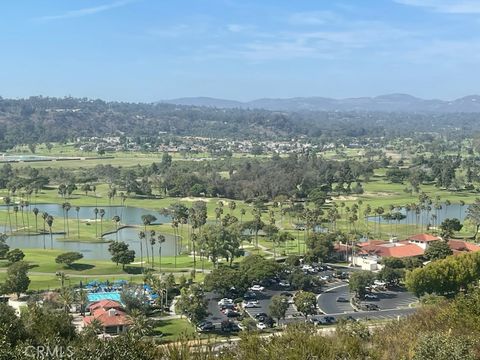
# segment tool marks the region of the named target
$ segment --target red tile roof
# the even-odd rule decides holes
[[[376,244],[365,245],[361,247],[360,254],[371,255],[376,255],[382,257],[397,257],[397,258],[418,256],[423,255],[424,251],[420,246],[406,242],[398,242],[394,243],[384,242],[376,242]]]
[[[470,242],[459,240],[449,240],[448,243],[451,249],[455,251],[461,251],[465,252],[465,251],[469,252],[480,251],[480,246]]]
[[[423,242],[427,242],[441,240],[441,238],[439,237],[428,234],[417,234],[408,238],[408,240],[418,241]]]
[[[91,323],[94,318],[100,321],[104,327],[113,326],[128,325],[132,323],[130,319],[126,314],[122,306],[119,302],[112,300],[105,299],[100,301],[94,302],[90,307],[91,316],[88,316],[83,319],[84,324],[87,325]]]
[[[109,326],[113,326],[130,325],[132,322],[123,310],[112,309],[108,310],[101,309],[97,309],[91,316],[86,316],[83,320],[86,325],[90,324],[95,318],[105,327]]]
[[[102,300],[91,303],[89,307],[90,311],[94,311],[94,310],[102,308],[106,310],[113,308],[117,309],[121,309],[123,308],[121,304],[121,303],[118,302],[113,300],[105,299],[103,300]]]

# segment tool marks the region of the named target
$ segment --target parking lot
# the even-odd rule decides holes
[[[267,289],[262,292],[257,292],[258,307],[254,308],[249,308],[245,309],[248,314],[255,319],[255,315],[260,313],[264,313],[268,314],[270,313],[269,309],[269,305],[272,297],[276,295],[281,295],[284,291],[292,294],[295,293],[291,291],[279,290],[275,290]],[[292,304],[290,304],[287,310],[285,318],[292,318],[297,312]]]
[[[318,296],[318,306],[321,311],[326,314],[339,314],[353,312],[354,310],[350,304],[350,294],[347,283],[342,283],[340,284],[332,284],[331,286],[325,287],[324,291]],[[374,304],[378,306],[380,310],[394,310],[408,307],[412,303],[417,301],[414,295],[403,289],[398,289],[394,290],[386,290],[373,292],[378,298],[366,301],[362,301],[363,304]],[[338,302],[337,297],[342,297],[348,300],[349,302]]]

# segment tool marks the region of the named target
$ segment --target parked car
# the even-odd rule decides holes
[[[324,319],[328,324],[332,324],[336,322],[336,321],[335,317],[331,316],[325,316]]]
[[[225,315],[228,317],[236,317],[240,316],[240,313],[234,310],[228,309],[225,311]]]
[[[344,297],[337,297],[336,301],[339,302],[349,302],[348,299],[347,299]]]
[[[374,280],[374,285],[380,286],[384,286],[382,287],[386,286],[386,283],[382,281],[378,280]]]
[[[290,287],[290,283],[288,281],[282,280],[278,283],[279,286],[284,287]]]
[[[267,328],[267,325],[262,322],[260,322],[256,325],[258,329],[263,330]]]
[[[255,318],[257,319],[261,317],[267,317],[269,316],[265,313],[261,312],[262,313],[255,314],[254,317]]]
[[[245,308],[255,308],[259,307],[259,305],[258,301],[254,300],[251,301],[245,302],[243,304],[244,309]]]
[[[244,300],[250,301],[248,300],[255,300],[257,298],[257,294],[255,292],[251,291],[247,291],[244,295],[244,297],[243,295]]]
[[[379,310],[379,309],[378,305],[374,304],[366,304],[365,306],[367,310],[372,311]]]
[[[233,304],[233,299],[226,298],[222,298],[218,303],[219,306],[221,306],[229,304]]]
[[[211,322],[209,321],[205,321],[198,324],[197,329],[202,332],[211,331],[215,329],[215,325]]]
[[[364,295],[365,299],[375,300],[378,299],[378,296],[374,294],[370,293],[368,293]]]
[[[229,309],[232,310],[236,308],[235,304],[231,303],[233,304],[225,304],[220,306],[221,310],[224,311]]]
[[[253,285],[250,289],[250,290],[255,291],[264,291],[265,288],[263,286],[259,285]]]

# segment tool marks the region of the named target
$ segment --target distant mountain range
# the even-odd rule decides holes
[[[406,94],[389,94],[375,97],[364,97],[356,98],[336,99],[320,97],[301,97],[280,99],[266,98],[245,102],[205,97],[190,97],[159,101],[162,103],[167,103],[180,105],[222,108],[261,109],[283,111],[371,111],[394,112],[434,112],[438,113],[453,112],[463,112],[470,113],[475,112],[480,112],[480,95],[471,95],[450,101],[436,100],[437,99],[428,100],[419,98]]]

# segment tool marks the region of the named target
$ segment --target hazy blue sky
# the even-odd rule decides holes
[[[0,97],[23,97],[33,95],[96,97],[115,100],[148,101],[187,96],[208,96],[244,100],[263,97],[323,96],[334,97],[369,96],[387,93],[402,92],[422,97],[450,99],[480,92],[480,0],[309,0],[41,0],[13,0],[0,2]]]

